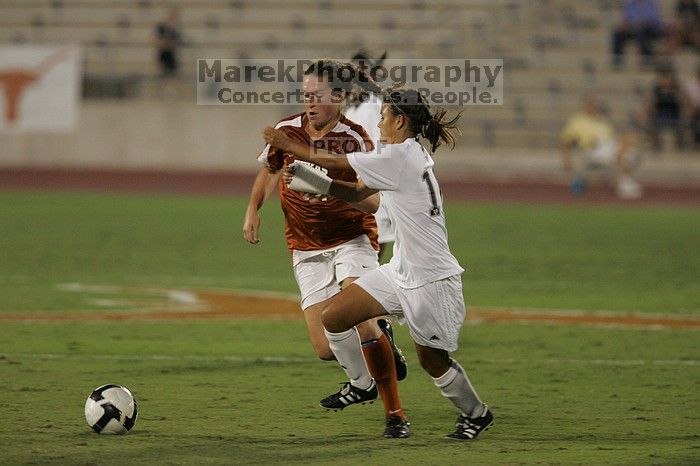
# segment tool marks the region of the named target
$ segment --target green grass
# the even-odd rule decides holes
[[[700,460],[700,347],[696,331],[537,325],[487,324],[465,326],[456,357],[468,371],[481,395],[493,407],[497,425],[471,445],[442,441],[457,414],[418,367],[405,328],[395,330],[409,361],[410,375],[400,386],[415,436],[403,442],[380,439],[382,411],[378,404],[351,408],[342,413],[325,413],[315,404],[345,378],[336,364],[315,360],[302,321],[223,321],[204,322],[56,323],[0,323],[0,463],[5,464],[469,464],[698,464]],[[0,312],[45,311],[101,312],[90,300],[101,295],[91,292],[64,292],[56,286],[63,283],[110,284],[204,288],[249,288],[296,292],[283,240],[280,210],[273,202],[263,210],[263,243],[255,248],[241,241],[243,200],[198,197],[35,193],[0,193]],[[696,314],[700,311],[699,258],[697,248],[700,215],[693,209],[572,208],[471,204],[447,206],[451,248],[468,270],[463,279],[469,305],[631,311]],[[84,400],[95,386],[115,382],[130,387],[139,402],[141,416],[130,435],[118,437],[97,436],[88,429],[82,414]]]
[[[3,422],[0,427],[4,464],[34,463],[87,464],[338,464],[451,464],[688,464],[700,458],[698,435],[700,416],[698,360],[700,356],[694,331],[651,331],[550,326],[484,325],[466,327],[457,356],[497,415],[495,427],[474,444],[451,443],[440,438],[449,431],[456,415],[450,404],[444,400],[408,352],[410,375],[401,385],[402,397],[413,424],[414,436],[404,442],[380,439],[382,411],[378,404],[350,408],[342,413],[328,413],[315,406],[319,397],[334,389],[343,376],[335,364],[313,359],[301,321],[226,321],[217,323],[4,325],[0,346],[10,353],[0,359]],[[83,402],[92,388],[103,383],[121,383],[131,388],[140,405],[140,417],[132,433],[124,437],[101,437],[92,433],[82,419]],[[398,330],[402,347],[409,348],[404,329]],[[284,357],[291,361],[265,362],[264,357]]]
[[[0,249],[5,257],[0,262],[0,311],[92,309],[83,295],[56,290],[56,284],[71,282],[198,287],[250,288],[297,292],[283,238],[283,223],[277,201],[271,201],[263,210],[262,244],[253,247],[242,240],[241,225],[245,202],[240,199],[170,196],[20,193],[0,193]],[[450,244],[455,255],[468,270],[464,277],[465,296],[469,305],[690,313],[700,312],[700,259],[697,236],[700,226],[700,215],[696,209],[573,208],[550,206],[461,205],[452,203],[447,209]]]
[[[667,209],[592,208],[503,206],[452,206],[448,211],[451,246],[458,257],[470,270],[464,277],[467,299],[475,304],[565,308],[654,311],[665,312],[697,312],[700,308],[700,258],[697,233],[700,227],[700,214],[697,210]]]

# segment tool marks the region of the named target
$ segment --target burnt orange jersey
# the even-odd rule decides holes
[[[365,234],[369,237],[373,247],[378,250],[377,233],[377,226],[373,215],[357,210],[345,201],[329,196],[321,197],[288,189],[281,176],[279,187],[282,210],[284,214],[287,245],[290,250],[310,251],[331,248]],[[327,149],[336,153],[362,152],[371,150],[373,145],[364,129],[359,125],[342,116],[334,128],[321,139],[312,141],[305,128],[308,121],[305,112],[282,119],[276,126],[293,139],[318,149]],[[278,170],[295,160],[292,156],[267,145],[257,159],[273,170]],[[352,170],[330,170],[327,175],[334,179],[353,182],[357,180],[357,174]]]

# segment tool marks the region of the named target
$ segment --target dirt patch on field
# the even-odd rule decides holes
[[[297,300],[287,296],[270,293],[252,293],[228,291],[193,290],[179,290],[154,288],[82,287],[72,291],[101,289],[105,292],[120,295],[119,303],[129,303],[128,296],[124,299],[124,293],[149,292],[154,298],[146,301],[140,296],[136,306],[127,310],[100,310],[81,312],[36,312],[0,314],[0,322],[61,322],[138,321],[168,321],[230,319],[301,319],[303,315]],[[700,329],[700,317],[633,313],[530,310],[486,308],[469,308],[467,321],[471,323],[487,322],[582,325],[591,326],[628,326],[648,328],[669,328]]]
[[[541,323],[587,325],[652,327],[665,328],[700,328],[700,319],[685,316],[681,317],[637,314],[613,313],[590,313],[545,311],[498,309],[477,309],[470,310],[468,320],[495,322],[508,322]]]
[[[297,301],[287,297],[270,294],[247,294],[242,292],[197,290],[177,290],[154,288],[136,288],[80,286],[68,291],[93,291],[100,289],[107,294],[120,294],[119,302],[130,309],[112,311],[104,309],[76,312],[47,311],[41,312],[0,314],[0,321],[34,321],[38,322],[67,321],[103,321],[196,320],[219,319],[291,319],[302,318],[302,312]],[[127,294],[139,292],[153,294],[151,299],[138,298],[138,300],[130,300]]]

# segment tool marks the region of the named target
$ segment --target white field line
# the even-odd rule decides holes
[[[70,359],[80,359],[122,361],[188,361],[211,362],[221,361],[234,362],[259,362],[282,363],[305,363],[318,361],[320,359],[314,358],[278,357],[274,356],[267,357],[239,356],[232,355],[228,356],[173,355],[124,355],[114,354],[108,355],[72,354],[50,353],[0,353],[0,358],[33,359],[53,359],[57,360]]]
[[[485,321],[508,321],[514,324],[531,325],[579,325],[591,327],[618,329],[638,329],[659,331],[674,327],[678,328],[697,329],[700,322],[697,314],[670,314],[633,311],[591,311],[575,309],[540,309],[521,307],[470,306],[467,313],[468,318],[464,324],[475,325]],[[81,283],[80,282],[57,284],[58,289],[68,292],[87,292],[108,295],[101,298],[87,300],[98,307],[112,307],[111,311],[123,313],[126,319],[131,312],[137,319],[140,314],[152,311],[171,311],[173,320],[178,318],[177,311],[185,311],[196,312],[207,306],[206,293],[216,293],[233,297],[287,300],[296,304],[300,297],[295,294],[256,290],[226,289],[214,288],[198,290],[155,286],[139,286]],[[26,314],[26,321],[34,323],[51,322],[51,312],[47,312],[43,315]],[[125,309],[114,309],[120,302]],[[130,299],[130,295],[140,295],[134,300]],[[562,322],[556,322],[557,317],[561,318]],[[151,297],[142,297],[146,293]],[[231,312],[231,317],[235,317],[235,313]],[[566,320],[572,318],[581,320]]]
[[[204,288],[200,290],[183,289],[175,287],[112,285],[96,285],[80,283],[64,283],[57,285],[57,289],[73,292],[87,292],[111,294],[152,293],[165,297],[172,301],[184,304],[194,304],[198,303],[197,292],[207,292],[220,293],[253,298],[268,298],[287,299],[296,303],[300,298],[299,294],[252,289],[220,288]],[[674,320],[697,319],[699,314],[658,313],[634,311],[563,309],[515,307],[467,305],[467,316],[472,309],[475,319],[479,319],[479,311],[488,312],[496,312],[506,314],[546,314],[554,316],[586,316],[617,317],[631,317],[645,319],[670,319]]]
[[[204,288],[196,290],[184,289],[176,287],[148,286],[110,285],[97,285],[78,283],[63,283],[56,286],[57,289],[70,292],[86,292],[111,294],[150,293],[158,294],[177,301],[193,303],[197,301],[196,292],[204,292],[223,293],[246,297],[287,299],[298,302],[300,298],[299,294],[261,290],[252,289],[220,288]]]
[[[57,360],[72,359],[127,361],[187,361],[210,362],[222,361],[227,362],[258,362],[281,363],[307,363],[320,361],[316,358],[312,358],[276,356],[259,357],[253,356],[238,356],[234,355],[222,356],[178,355],[165,355],[149,354],[135,355],[105,354],[101,355],[87,354],[37,353],[0,353],[0,358],[31,359],[53,359]],[[477,362],[505,365],[526,363],[531,364],[570,364],[616,366],[700,366],[700,360],[682,359],[662,359],[656,360],[634,359],[605,359],[559,358],[525,359],[507,358],[505,359],[477,359]]]

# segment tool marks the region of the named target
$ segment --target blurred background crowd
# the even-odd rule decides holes
[[[620,197],[641,197],[643,183],[697,183],[700,172],[700,11],[697,0],[483,0],[453,1],[403,0],[343,2],[339,0],[91,0],[0,0],[0,45],[10,47],[44,44],[79,46],[81,75],[79,123],[70,132],[19,131],[6,126],[0,134],[0,159],[4,166],[38,166],[224,170],[252,170],[259,143],[256,130],[297,109],[245,107],[196,107],[195,102],[196,58],[231,58],[253,64],[256,58],[348,58],[362,48],[378,55],[387,50],[390,58],[421,59],[500,58],[504,59],[504,105],[467,107],[461,126],[463,135],[457,151],[445,155],[447,166],[481,176],[530,177],[570,183],[572,194],[580,194],[593,179],[613,183]],[[1,80],[8,104],[11,86]],[[0,56],[0,78],[6,65]]]

